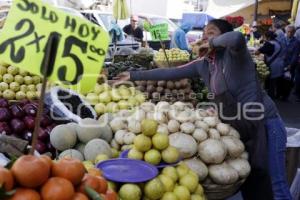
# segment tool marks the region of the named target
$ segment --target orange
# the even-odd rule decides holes
[[[9,200],[41,200],[40,194],[36,191],[32,189],[22,188],[18,188],[14,194]]]
[[[75,194],[73,185],[72,184],[69,180],[59,177],[52,177],[42,186],[41,191],[41,195],[43,200],[71,200]]]
[[[5,168],[0,166],[0,187],[4,187],[5,190],[8,191],[12,190],[14,185],[14,179],[11,171]]]
[[[53,162],[52,167],[52,176],[57,177],[61,177],[67,179],[73,183],[71,184],[78,185],[81,181],[84,176],[85,172],[85,170],[84,165],[82,164],[80,160],[71,158],[64,158],[56,162]]]
[[[50,169],[49,164],[44,161],[44,160],[32,155],[24,155],[19,158],[16,161],[13,165],[11,170],[16,180],[21,186],[30,188],[34,188],[39,186],[43,184],[47,181],[48,178],[50,173]]]
[[[83,179],[81,183],[78,188],[78,192],[80,192],[86,194],[85,190],[85,186],[88,186],[95,190],[96,192],[100,193],[99,189],[100,189],[101,186],[98,177],[90,175],[91,174],[85,174]]]
[[[108,184],[106,180],[102,177],[97,177],[99,181],[99,187],[98,191],[101,193],[105,194],[108,188]]]
[[[73,200],[89,200],[89,198],[85,195],[81,193],[75,193],[75,194],[72,199]]]
[[[106,194],[104,196],[104,200],[118,200],[118,194],[117,196],[116,192],[113,192],[115,191],[108,189],[110,190],[107,190]]]

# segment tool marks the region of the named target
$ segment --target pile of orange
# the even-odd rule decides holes
[[[90,193],[87,193],[85,188],[88,186],[93,189],[100,198],[104,200],[117,200],[118,198],[116,193],[108,188],[108,182],[101,176],[101,172],[96,168],[86,172],[83,164],[79,160],[71,158],[66,158],[56,161],[52,161],[49,157],[45,156],[38,157],[29,155],[25,155],[17,159],[10,170],[0,167],[0,187],[4,188],[7,192],[16,189],[16,192],[7,200],[88,200],[93,198]]]

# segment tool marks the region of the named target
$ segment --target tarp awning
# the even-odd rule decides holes
[[[208,4],[207,10],[206,13],[216,18],[220,18],[231,14],[242,9],[252,5],[255,3],[255,0],[229,0],[231,1],[225,0],[210,0]]]

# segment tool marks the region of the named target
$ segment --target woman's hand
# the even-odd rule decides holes
[[[130,73],[128,72],[123,72],[119,74],[115,77],[113,79],[111,82],[113,84],[118,84],[123,82],[130,81]]]
[[[206,41],[200,45],[199,48],[199,57],[203,57],[210,53],[212,49],[211,49],[208,41]]]

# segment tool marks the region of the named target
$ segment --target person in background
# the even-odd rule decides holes
[[[282,48],[286,48],[286,43],[285,34],[283,30],[281,25],[279,23],[275,23],[274,25],[273,23],[272,29],[273,31],[276,35],[277,36],[276,39],[281,44]]]
[[[298,59],[298,64],[295,70],[295,91],[296,101],[299,102],[300,102],[300,56]],[[300,43],[300,27],[298,27],[295,33],[295,36]]]
[[[296,39],[300,42],[300,27],[297,27],[296,30],[295,35]]]
[[[241,189],[244,200],[292,200],[286,177],[285,156],[287,135],[285,127],[281,119],[275,104],[271,99],[262,89],[256,73],[255,65],[249,52],[247,46],[246,41],[242,33],[233,31],[233,27],[226,20],[218,19],[214,19],[209,22],[204,31],[204,42],[199,48],[206,49],[207,53],[203,59],[198,59],[183,66],[143,71],[137,71],[125,72],[118,75],[115,80],[116,82],[146,80],[176,80],[184,78],[202,78],[209,90],[215,96],[211,100],[215,106],[219,109],[218,113],[222,112],[220,118],[223,122],[228,123],[239,131],[241,138],[245,145],[246,150],[249,154],[249,160],[251,167],[251,172]],[[260,105],[263,111],[258,113],[254,111],[245,116],[238,115],[238,110],[237,105],[246,105],[247,103],[251,110]],[[263,118],[255,118],[263,114]],[[238,120],[236,116],[240,117]]]
[[[282,91],[282,92],[281,96],[282,100],[287,100],[289,96],[292,89],[295,76],[295,71],[298,64],[298,59],[300,51],[300,43],[295,37],[295,27],[292,25],[288,25],[286,28],[286,46],[287,44],[285,51],[284,62],[286,74],[290,74],[290,76],[284,75],[284,79],[280,85],[280,91]]]
[[[122,30],[118,24],[117,25],[116,21],[112,21],[111,24],[111,29],[109,30],[109,34],[111,38],[111,42],[113,43],[117,43],[116,42],[124,40],[125,36],[124,38],[124,34]]]
[[[137,42],[142,42],[143,40],[143,31],[138,25],[138,20],[139,20],[138,16],[132,15],[130,19],[130,24],[126,25],[123,29],[123,30],[128,36],[132,36]]]
[[[282,78],[284,71],[284,67],[283,54],[284,52],[280,44],[276,39],[276,35],[271,31],[267,31],[264,35],[265,42],[261,48],[260,47],[256,53],[257,54],[264,54],[265,60],[265,62],[269,68],[271,73],[270,74],[269,78],[266,83],[267,88],[269,96],[273,99],[277,98],[280,93],[280,91],[278,90],[280,82]]]
[[[247,38],[249,41],[252,33],[254,38],[254,39],[258,40],[261,39],[261,35],[262,36],[259,32],[256,25],[253,25],[251,28],[250,32],[247,36]]]
[[[183,23],[175,32],[172,37],[171,42],[171,48],[178,48],[182,50],[185,50],[190,51],[190,50],[186,36],[186,33],[190,31],[192,28],[192,24],[187,23]]]

